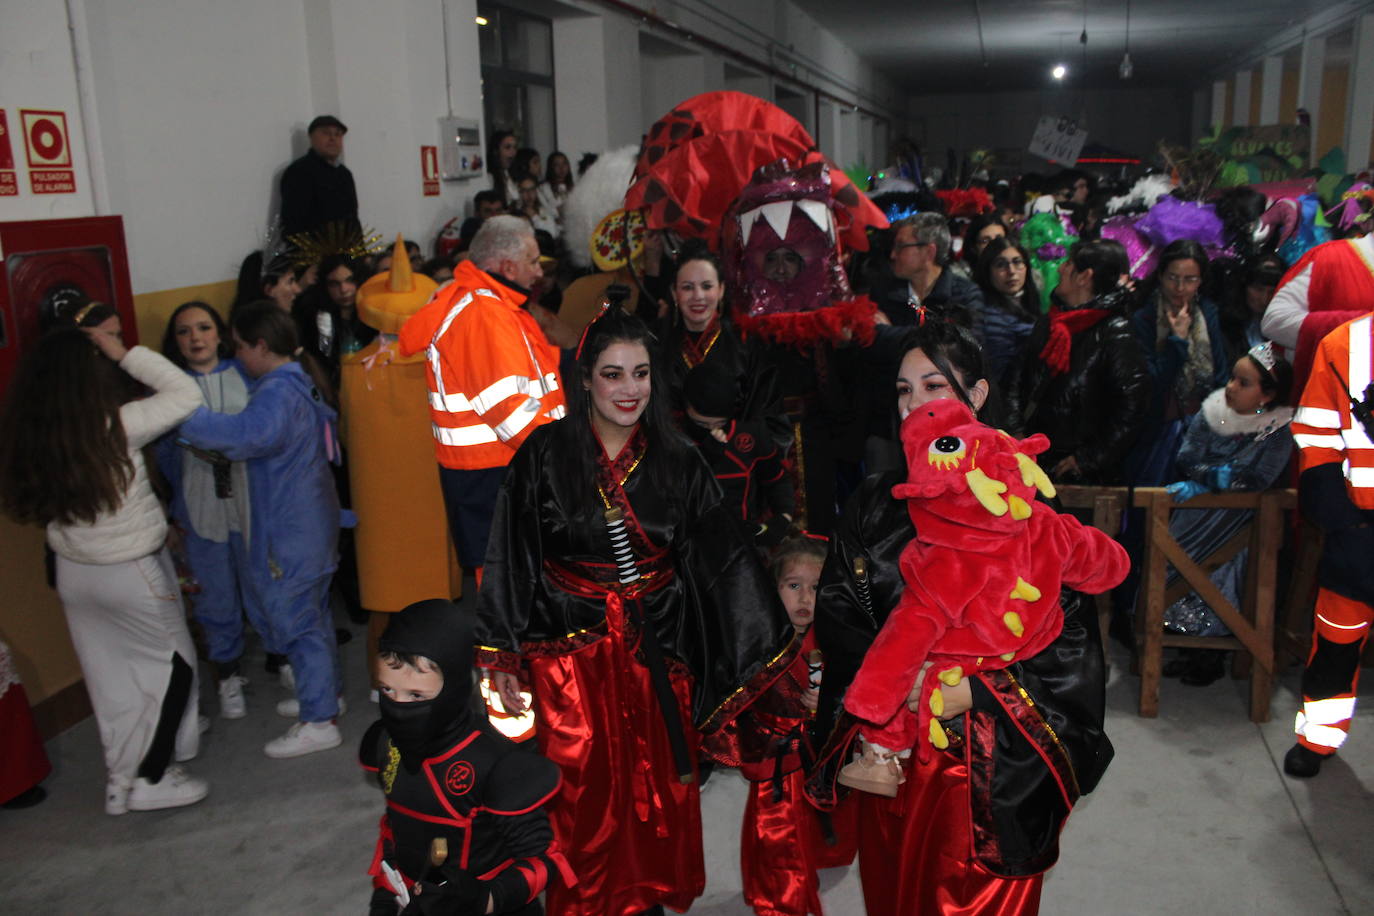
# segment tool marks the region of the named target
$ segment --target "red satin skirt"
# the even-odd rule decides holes
[[[46,755],[43,743],[35,725],[23,685],[14,680],[0,696],[0,735],[4,751],[0,753],[0,802],[6,802],[36,786],[51,772],[52,767]],[[6,650],[0,645],[0,654]]]
[[[566,855],[578,883],[572,889],[550,881],[546,905],[549,916],[629,916],[659,904],[684,912],[705,888],[699,783],[682,784],[677,776],[661,712],[646,669],[608,636],[569,654],[529,658],[537,722],[536,737],[540,751],[561,768],[563,781],[559,795],[547,805],[556,842]],[[687,734],[689,751],[695,758],[699,737],[690,725],[691,678],[682,673],[671,678]]]
[[[823,912],[818,893],[817,869],[846,866],[852,863],[856,850],[855,817],[858,809],[852,798],[843,799],[830,815],[837,842],[833,847],[825,843],[817,812],[803,797],[804,773],[799,770],[784,777],[782,799],[774,801],[772,780],[753,781],[745,810],[741,839],[741,867],[745,900],[759,916],[820,916]]]
[[[868,916],[1008,916],[1038,913],[1043,875],[1021,878],[1001,878],[990,873],[973,858],[967,763],[949,752],[936,752],[925,765],[912,758],[896,799],[862,792],[850,793],[859,798],[859,831],[858,852],[861,882]]]

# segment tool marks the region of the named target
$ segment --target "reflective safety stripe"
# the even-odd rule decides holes
[[[559,404],[549,411],[549,415],[553,420],[562,419],[566,414],[566,409],[565,405]]]
[[[440,444],[460,447],[499,442],[496,431],[486,424],[477,424],[454,428],[442,427],[436,424],[432,424],[433,435]]]
[[[1345,625],[1336,623],[1330,620],[1319,613],[1315,616],[1328,626],[1338,629],[1347,630],[1357,630],[1369,627],[1369,622],[1351,625]]]
[[[1374,449],[1374,441],[1371,441],[1362,424],[1356,420],[1352,420],[1353,425],[1342,430],[1343,447],[1348,450],[1355,449],[1363,449],[1367,450]]]
[[[438,411],[452,413],[471,412],[473,408],[471,403],[463,393],[447,394],[430,391],[429,396],[430,407]]]
[[[530,398],[505,420],[495,426],[494,431],[501,441],[508,441],[518,435],[537,417],[540,405],[537,400]]]
[[[1346,477],[1352,486],[1364,488],[1369,487],[1374,489],[1374,468],[1364,467],[1349,467],[1346,473]]]
[[[1315,745],[1337,749],[1341,746],[1348,736],[1346,731],[1327,725],[1316,724],[1309,722],[1303,712],[1298,712],[1295,723],[1295,733]]]
[[[1354,697],[1339,697],[1321,700],[1309,700],[1304,702],[1302,712],[1309,726],[1314,725],[1334,725],[1351,719],[1354,713],[1356,701]]]
[[[1300,406],[1295,413],[1293,423],[1311,426],[1338,429],[1343,425],[1340,413],[1336,410],[1324,408],[1307,406]]]
[[[487,387],[472,400],[473,409],[480,414],[484,414],[506,399],[520,393],[532,398],[540,398],[557,388],[556,374],[543,378],[529,378],[513,375],[500,380]]]
[[[1295,433],[1293,438],[1299,448],[1323,448],[1337,450],[1344,450],[1345,442],[1341,435],[1321,435]]]
[[[1349,338],[1349,373],[1346,380],[1348,390],[1359,398],[1372,380],[1371,374],[1370,319],[1367,315],[1352,323],[1348,328]]]

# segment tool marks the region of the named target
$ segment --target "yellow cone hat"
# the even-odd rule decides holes
[[[393,251],[391,268],[368,279],[359,289],[356,302],[360,318],[368,325],[384,333],[397,334],[407,319],[425,305],[439,286],[428,276],[415,273],[412,269],[402,235],[398,233]]]

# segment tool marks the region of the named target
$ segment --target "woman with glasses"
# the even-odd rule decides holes
[[[990,239],[975,262],[973,278],[982,291],[985,304],[984,315],[984,354],[990,377],[1000,384],[1006,381],[1009,373],[1017,361],[1040,313],[1039,298],[1026,249],[1011,239],[1004,236]]]
[[[1140,485],[1159,485],[1173,479],[1173,458],[1188,420],[1199,411],[1204,396],[1227,383],[1230,367],[1216,305],[1202,294],[1209,262],[1203,247],[1193,240],[1179,239],[1164,248],[1143,305],[1132,317],[1135,334],[1145,352],[1152,384],[1150,410],[1132,464],[1134,482]]]

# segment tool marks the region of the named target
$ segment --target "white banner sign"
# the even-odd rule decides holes
[[[1071,119],[1052,116],[1044,116],[1040,120],[1029,145],[1029,152],[1053,162],[1072,167],[1077,161],[1088,136],[1087,131],[1079,127],[1077,123]]]

